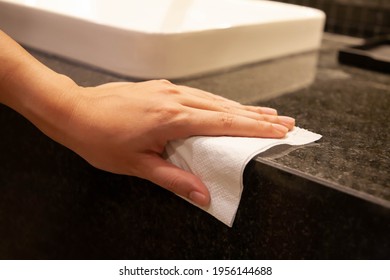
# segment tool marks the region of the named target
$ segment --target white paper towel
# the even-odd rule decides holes
[[[235,137],[212,137],[200,136],[169,142],[166,147],[165,156],[168,161],[185,170],[189,171],[198,176],[207,187],[210,193],[211,201],[209,207],[202,207],[200,208],[212,215],[227,225],[231,227],[233,223],[240,201],[243,188],[243,174],[246,164],[254,157],[258,154],[274,146],[282,144],[297,145],[301,145],[316,141],[321,138],[321,135],[296,127],[286,135],[284,139],[259,138]]]

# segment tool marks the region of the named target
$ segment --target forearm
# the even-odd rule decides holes
[[[62,129],[71,115],[73,110],[77,103],[77,96],[75,92],[77,85],[69,78],[53,71],[38,61],[27,52],[19,45],[4,33],[0,30],[0,102],[10,107],[24,116],[45,133],[57,141],[63,142],[64,133]]]

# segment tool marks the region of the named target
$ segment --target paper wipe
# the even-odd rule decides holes
[[[284,139],[260,138],[236,137],[219,136],[221,137],[198,136],[185,139],[172,141],[167,144],[165,152],[165,156],[167,160],[177,166],[198,176],[210,191],[211,201],[209,207],[199,207],[230,227],[232,226],[240,201],[243,188],[243,172],[248,162],[258,154],[274,146],[282,144],[297,145],[303,145],[316,141],[323,136],[298,127],[296,127],[286,135]]]

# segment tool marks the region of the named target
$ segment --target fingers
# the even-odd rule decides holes
[[[278,115],[278,114],[277,110],[273,109],[274,108],[264,107],[249,106],[245,106],[247,107],[247,110],[252,110],[253,112],[257,112],[261,114],[274,115]]]
[[[278,116],[266,115],[262,115],[259,119],[263,121],[265,121],[276,124],[279,124],[284,126],[289,130],[293,129],[293,128],[295,125],[295,119],[287,116]]]
[[[191,95],[180,102],[184,105],[194,109],[203,109],[206,119],[199,118],[203,125],[211,130],[213,135],[216,131],[215,124],[222,129],[229,135],[234,135],[264,137],[284,137],[287,132],[295,126],[295,119],[285,116],[278,116],[276,110],[271,108],[266,107],[246,106],[239,103],[198,89],[182,86],[178,86]],[[202,115],[199,111],[195,111],[198,118]],[[218,114],[211,114],[206,111],[213,111]],[[245,135],[240,134],[245,133]]]
[[[219,136],[229,136],[252,137],[283,138],[294,124],[294,119],[287,117],[269,116],[264,119],[255,119],[227,112],[219,112],[195,109],[192,109],[191,115],[188,118],[187,125],[183,126],[181,130],[175,130],[181,133],[179,135],[171,134],[176,138],[183,138],[196,135]],[[284,121],[288,121],[291,123],[287,127],[281,123]]]
[[[198,177],[190,173],[185,171],[166,161],[157,155],[150,155],[143,158],[142,166],[140,171],[141,175],[138,175],[141,177],[151,181],[156,184],[178,195],[186,198],[190,200],[194,203],[200,206],[207,206],[210,202],[210,195],[208,190]]]
[[[213,105],[215,106],[230,107],[253,112],[259,114],[277,115],[277,111],[273,108],[253,106],[243,105],[235,101],[198,89],[184,86],[177,86],[185,92],[193,96],[196,96],[202,99],[203,102],[197,101],[201,103],[194,102],[197,100],[192,98],[192,102],[186,105],[192,105],[197,108],[202,109],[207,109],[207,107]]]
[[[283,125],[289,130],[293,128],[295,124],[295,120],[293,118],[284,116],[279,116],[272,114],[268,114],[260,113],[259,114],[260,110],[249,110],[244,106],[227,106],[229,105],[218,103],[220,102],[211,103],[201,99],[194,98],[183,104],[192,108],[201,109],[204,111],[212,111],[222,113],[224,113],[221,118],[222,120],[235,118],[235,116],[239,116],[249,118],[254,120],[268,122]],[[198,110],[197,113],[202,114]]]

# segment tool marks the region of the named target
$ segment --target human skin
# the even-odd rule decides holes
[[[224,135],[232,136],[282,138],[295,126],[295,119],[284,116],[278,116],[275,109],[264,107],[246,106],[202,90],[174,84],[166,80],[155,80],[135,83],[127,82],[109,83],[94,87],[82,87],[66,76],[53,71],[38,61],[0,29],[0,102],[13,109],[30,121],[47,136],[74,151],[92,165],[100,169],[114,173],[140,177],[148,180],[166,189],[191,200],[201,206],[207,206],[210,202],[210,195],[205,185],[196,176],[173,165],[162,158],[162,154],[168,141],[199,135],[216,136]]]

